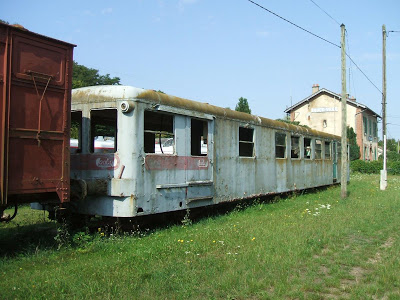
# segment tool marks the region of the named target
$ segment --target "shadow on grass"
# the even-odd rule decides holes
[[[34,253],[40,250],[48,249],[54,247],[55,243],[55,237],[57,233],[57,226],[55,223],[47,222],[37,223],[29,225],[18,225],[12,228],[7,227],[3,228],[0,228],[0,257],[13,257],[30,253]]]

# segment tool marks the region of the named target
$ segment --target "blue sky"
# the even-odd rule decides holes
[[[120,1],[30,1],[15,0],[0,2],[0,18],[11,23],[18,23],[32,31],[76,44],[74,58],[78,63],[121,78],[121,83],[142,88],[160,90],[172,95],[234,109],[239,97],[244,97],[248,99],[252,113],[273,119],[282,118],[286,108],[310,95],[312,85],[317,83],[322,87],[337,93],[341,93],[340,49],[310,35],[268,13],[246,0],[142,0]],[[387,30],[400,31],[400,0],[333,1],[313,0],[338,22],[345,24],[348,34],[348,53],[376,86],[382,91],[382,25],[386,24]],[[340,46],[340,26],[309,0],[284,0],[278,1],[254,0],[259,4],[314,33]],[[400,139],[400,33],[389,33],[387,40],[387,91],[388,137]],[[359,101],[381,115],[381,93],[348,61],[347,91]]]

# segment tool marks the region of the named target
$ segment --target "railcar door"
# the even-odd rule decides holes
[[[337,163],[338,165],[337,156],[338,158],[337,151],[337,142],[333,142],[333,181],[336,182],[337,180]]]
[[[187,202],[189,206],[194,206],[206,204],[213,200],[214,193],[213,178],[213,170],[212,166],[213,160],[213,140],[214,122],[213,120],[190,117],[188,117],[186,129],[190,129],[188,148],[189,155],[187,160],[188,162],[186,170],[186,181],[188,185],[187,190]]]

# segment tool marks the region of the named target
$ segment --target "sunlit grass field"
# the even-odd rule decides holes
[[[293,195],[270,202],[258,202],[245,208],[238,208],[220,215],[204,218],[192,224],[187,220],[182,224],[154,230],[119,233],[101,228],[92,233],[86,231],[66,233],[61,226],[45,220],[43,213],[24,208],[14,221],[8,224],[0,224],[0,299],[225,299],[400,299],[400,229],[400,176],[389,177],[387,191],[379,191],[379,175],[351,175],[351,182],[348,187],[349,197],[345,200],[340,199],[340,186]]]

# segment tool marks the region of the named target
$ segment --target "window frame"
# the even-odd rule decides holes
[[[148,109],[149,110],[144,110],[143,119],[143,152],[147,155],[176,155],[176,148],[175,125],[175,115],[167,112],[161,111],[156,111]],[[170,131],[164,129],[161,121],[160,130],[156,128],[147,128],[146,130],[146,125],[153,123],[146,123],[146,117],[156,117],[154,116],[146,116],[146,114],[162,115],[162,117],[166,117],[170,120],[166,120],[172,124],[166,124],[166,127],[171,126]],[[161,141],[162,142],[165,142],[172,138],[173,140],[173,149],[172,153],[164,153],[162,148],[162,144],[160,145]],[[157,133],[158,135],[158,143],[161,153],[156,151],[157,141],[156,143]],[[149,148],[151,144],[152,149]],[[155,124],[156,127],[159,124]],[[152,142],[154,138],[154,144]],[[162,139],[167,139],[164,141]],[[147,151],[151,149],[152,151]],[[161,136],[164,135],[164,137]],[[154,147],[154,153],[153,151]]]
[[[255,149],[254,144],[255,134],[255,130],[253,127],[249,127],[239,126],[238,131],[238,147],[239,157],[255,157]],[[246,138],[247,136],[252,137],[250,138]],[[249,147],[251,149],[245,149]],[[249,154],[251,151],[251,155]]]
[[[312,160],[313,158],[313,151],[312,142],[312,138],[306,137],[304,137],[303,140],[303,155],[305,160]],[[309,141],[310,153],[309,157],[308,157],[306,149],[307,145],[306,147],[306,140]]]
[[[302,159],[301,158],[301,153],[300,140],[301,140],[299,135],[291,135],[290,138],[291,143],[290,144],[290,155],[291,159],[296,160]],[[298,152],[297,157],[293,157],[293,153],[294,149],[293,144],[293,139],[297,139],[297,144],[298,142],[297,148]]]
[[[286,159],[288,155],[287,154],[287,134],[282,132],[276,131],[274,136],[275,152],[275,158],[278,159]],[[278,135],[279,136],[284,136],[284,145],[282,144],[277,144]],[[277,156],[277,153],[278,147],[283,148],[283,157]]]
[[[96,152],[95,141],[95,137],[97,136],[98,137],[102,135],[98,135],[96,129],[95,130],[94,126],[102,123],[100,122],[98,123],[93,121],[97,118],[101,119],[101,116],[93,116],[93,114],[106,111],[112,111],[115,115],[115,121],[113,125],[115,130],[114,131],[114,141],[113,146],[114,144],[113,150],[112,152],[99,152],[101,153],[116,153],[117,151],[118,139],[118,109],[114,107],[107,107],[103,108],[96,108],[90,109],[89,113],[90,115],[90,132],[89,136],[90,140],[89,147],[89,153],[100,153]],[[107,126],[109,126],[108,123]],[[104,122],[104,117],[103,120]]]
[[[316,138],[315,140],[314,138],[314,158],[315,160],[319,160],[323,159],[322,154],[323,153],[322,150],[323,140],[321,139]]]
[[[332,158],[332,142],[328,140],[325,140],[324,143],[324,159],[327,160],[331,160]],[[327,156],[327,149],[329,150],[328,153],[329,156]]]

